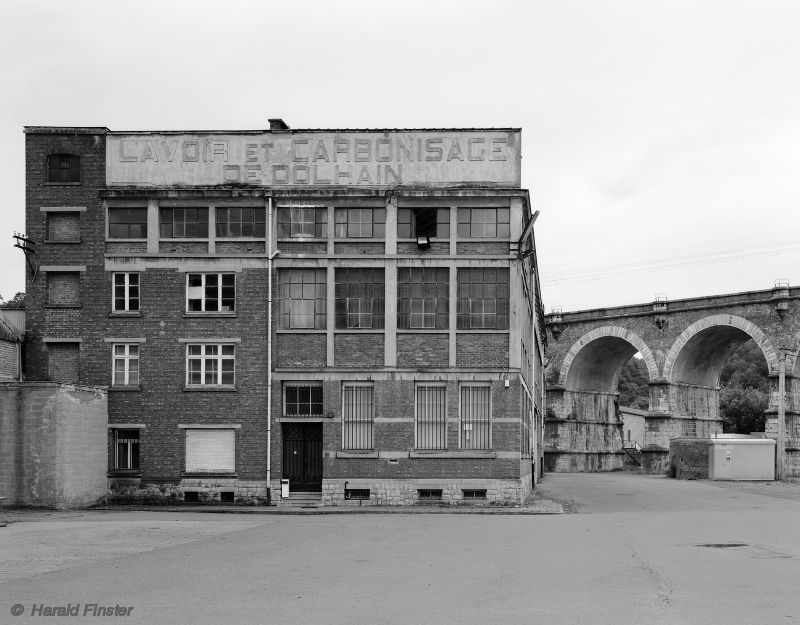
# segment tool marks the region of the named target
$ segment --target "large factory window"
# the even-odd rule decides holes
[[[335,328],[340,329],[384,329],[384,270],[380,268],[337,268],[335,274]]]

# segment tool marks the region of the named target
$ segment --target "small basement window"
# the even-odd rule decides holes
[[[369,500],[370,496],[370,489],[345,489],[345,500]]]
[[[485,500],[487,491],[484,489],[463,489],[462,492],[462,498],[465,500]]]
[[[422,503],[422,501],[442,501],[442,489],[419,489],[418,492],[419,499]]]
[[[231,503],[235,501],[235,495],[234,491],[220,491],[219,496],[220,494],[220,502],[227,502]]]
[[[199,491],[184,491],[184,501],[187,502],[195,503],[199,502]]]

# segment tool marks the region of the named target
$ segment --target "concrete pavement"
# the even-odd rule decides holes
[[[800,501],[706,482],[687,482],[624,474],[548,475],[538,492],[566,503],[575,515],[342,515],[296,516],[131,512],[86,513],[35,522],[12,523],[0,531],[0,623],[37,623],[45,617],[29,615],[34,606],[92,604],[135,607],[129,616],[50,618],[44,622],[281,624],[440,623],[714,623],[769,624],[800,620]],[[48,573],[19,567],[20,554],[41,558],[62,548],[75,557]],[[22,605],[23,616],[10,616],[13,605]]]

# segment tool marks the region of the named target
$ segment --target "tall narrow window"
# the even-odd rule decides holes
[[[64,154],[56,154],[48,157],[47,162],[48,170],[47,181],[51,183],[71,183],[80,182],[80,157],[76,155]]]
[[[279,304],[278,309],[279,325],[280,329],[326,329],[326,304],[327,282],[326,269],[281,269],[278,274],[278,294]]]
[[[186,382],[187,386],[233,386],[235,382],[235,346],[231,344],[187,344],[187,369]]]
[[[139,344],[113,344],[113,375],[112,382],[113,386],[134,386],[139,384]]]
[[[139,452],[140,448],[140,431],[137,429],[114,429],[114,436],[115,457],[114,466],[115,470],[138,470],[140,467],[139,460],[140,456]]]
[[[475,450],[491,450],[491,423],[490,416],[491,412],[490,401],[491,390],[489,385],[462,385],[460,389],[460,449]]]
[[[372,385],[345,384],[343,388],[342,429],[342,440],[343,450],[361,450],[373,448],[374,402],[373,389]]]
[[[216,236],[220,238],[265,238],[265,209],[253,207],[216,207]]]
[[[413,268],[399,267],[398,272],[398,329],[448,329],[449,293],[449,270],[445,268]]]
[[[187,277],[186,298],[186,312],[235,312],[235,274],[231,273],[188,273]]]
[[[492,329],[503,330],[508,329],[509,305],[509,268],[459,268],[457,275],[457,294],[458,298],[457,319],[458,329]]]
[[[444,386],[422,385],[416,387],[416,448],[424,450],[441,450],[447,448],[446,433],[446,390]]]
[[[337,329],[362,329],[367,328],[380,329],[384,328],[384,270],[380,268],[344,268],[335,270],[335,325]]]
[[[113,273],[113,312],[135,312],[140,310],[139,277],[139,273]]]

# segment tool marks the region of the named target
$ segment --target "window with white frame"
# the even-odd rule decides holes
[[[134,386],[138,385],[140,380],[139,357],[140,352],[138,344],[113,344],[113,371],[112,386]]]
[[[491,450],[491,387],[487,384],[462,384],[460,388],[460,448],[467,450]]]
[[[235,344],[199,344],[187,343],[186,386],[233,386],[235,382]]]
[[[137,470],[141,467],[139,463],[140,457],[140,433],[139,429],[114,429],[114,466],[115,470]]]
[[[372,209],[368,208],[335,208],[335,234],[337,238],[372,238],[383,239],[385,235],[386,208],[380,208]]]
[[[447,448],[446,407],[446,387],[441,385],[420,385],[415,388],[416,448],[422,450],[442,450]]]
[[[284,416],[322,416],[323,412],[323,387],[321,383],[286,383],[284,386],[284,408],[283,412]]]
[[[136,312],[140,310],[140,290],[139,273],[114,273],[112,278],[113,282],[113,306],[112,310],[115,312]]]
[[[336,268],[335,273],[335,328],[340,329],[384,329],[384,268]]]
[[[278,238],[327,238],[327,207],[282,207],[278,209]]]
[[[188,273],[186,291],[186,312],[235,312],[235,273]]]
[[[373,448],[374,409],[374,386],[355,383],[344,383],[343,388],[342,417],[342,450],[367,450]]]
[[[278,273],[278,320],[280,329],[326,329],[327,278],[325,269],[310,269],[281,269]]]
[[[218,428],[187,428],[185,436],[185,469],[187,473],[230,473],[235,471],[235,428]]]
[[[457,329],[492,329],[503,330],[508,329],[509,317],[509,270],[506,266],[496,268],[457,268]]]
[[[508,208],[458,208],[457,237],[462,238],[503,238],[508,239],[510,235],[510,212]]]

